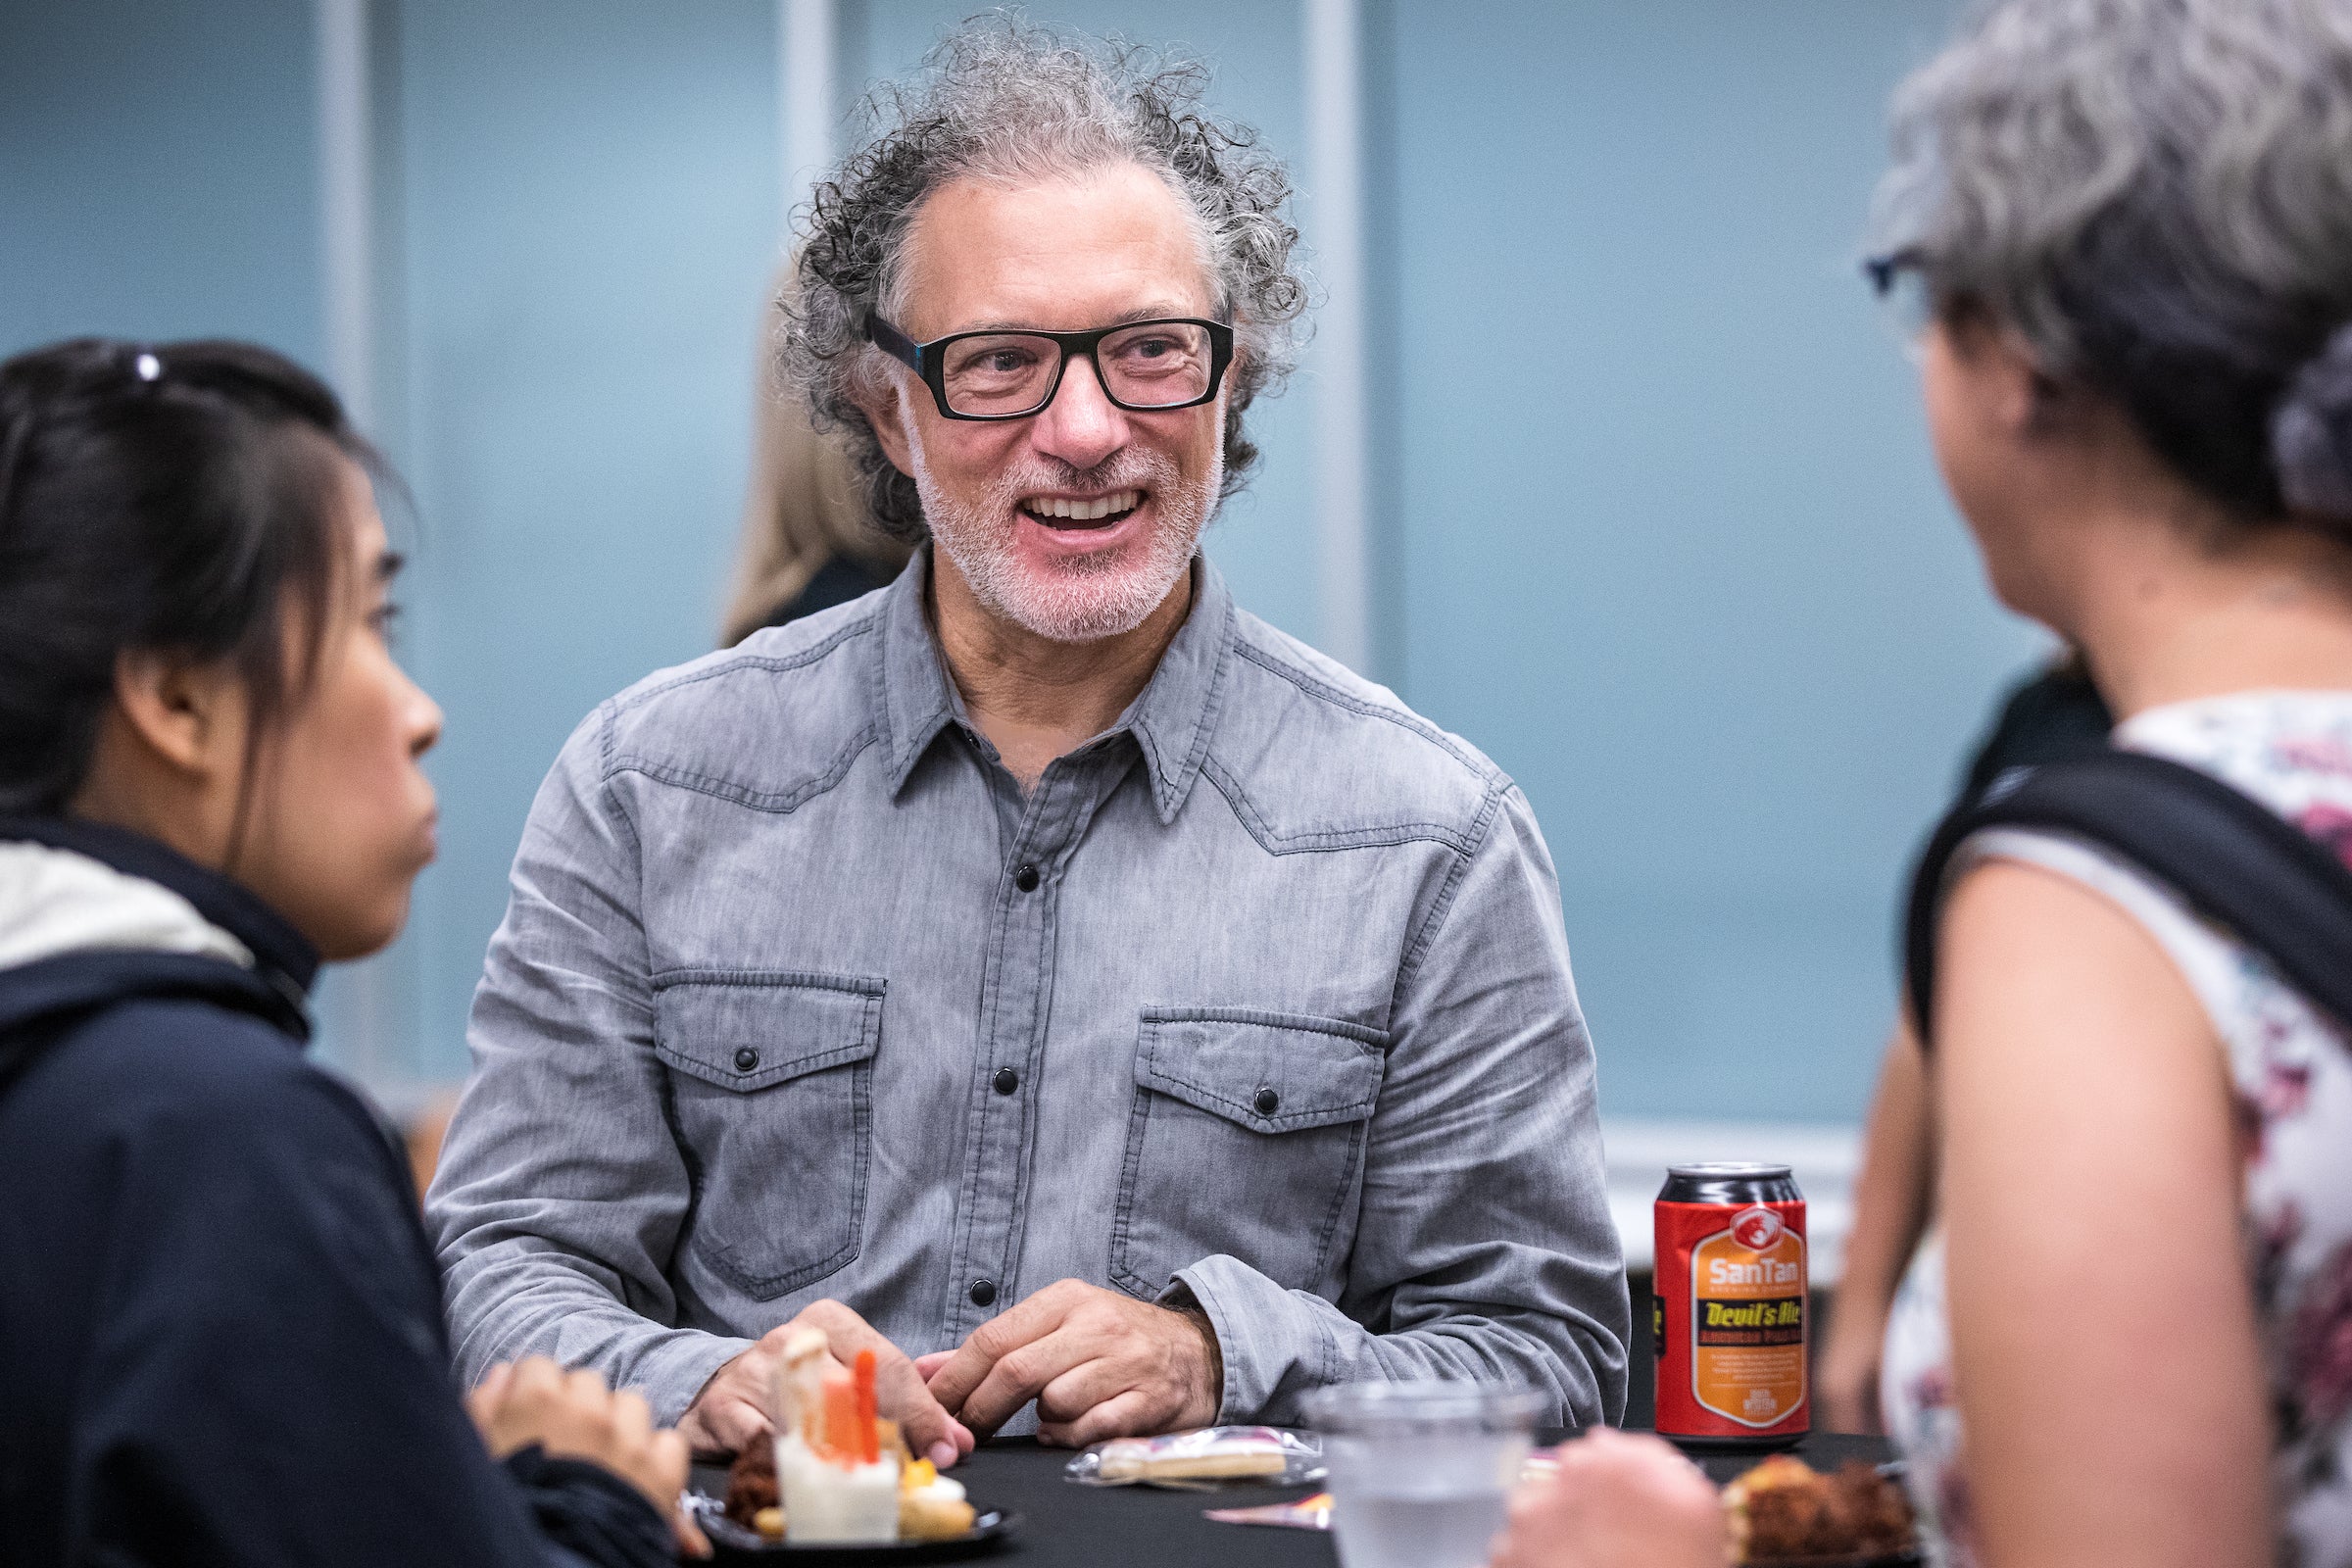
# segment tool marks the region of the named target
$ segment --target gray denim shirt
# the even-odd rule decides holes
[[[1026,797],[965,716],[929,628],[923,555],[889,588],[647,680],[599,708],[569,739],[531,810],[468,1031],[475,1065],[429,1199],[464,1377],[533,1351],[600,1370],[674,1422],[717,1367],[818,1298],[840,1298],[911,1354],[955,1346],[991,1315],[1064,1276],[1205,1309],[1224,1355],[1223,1419],[1291,1421],[1305,1391],[1337,1381],[1453,1377],[1532,1384],[1559,1425],[1617,1418],[1626,1393],[1627,1282],[1604,1198],[1592,1050],[1573,988],[1553,867],[1524,797],[1491,761],[1370,684],[1236,608],[1213,566],[1196,564],[1196,603],[1150,683],[1114,728],[1053,763]]]

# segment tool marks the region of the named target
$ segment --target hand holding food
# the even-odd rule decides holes
[[[688,1470],[687,1445],[675,1430],[655,1430],[646,1400],[634,1393],[612,1393],[599,1373],[583,1369],[566,1374],[550,1358],[533,1356],[517,1364],[497,1366],[466,1397],[466,1408],[494,1457],[501,1458],[536,1443],[550,1456],[584,1460],[599,1465],[638,1489],[671,1523],[681,1546],[696,1556],[709,1556],[710,1546],[679,1505]]]
[[[1521,1488],[1512,1500],[1506,1529],[1495,1543],[1490,1568],[1723,1568],[1731,1556],[1725,1510],[1716,1491],[1697,1466],[1657,1438],[1598,1429],[1560,1447],[1555,1474]]]
[[[698,1454],[738,1454],[760,1446],[772,1431],[769,1414],[774,1379],[783,1346],[804,1328],[820,1333],[832,1356],[845,1366],[863,1348],[876,1356],[876,1395],[879,1412],[899,1422],[908,1444],[940,1468],[951,1467],[975,1446],[974,1435],[943,1408],[906,1354],[842,1303],[828,1299],[813,1303],[789,1322],[771,1331],[710,1378],[678,1425]]]
[[[974,1331],[956,1351],[933,1367],[929,1387],[937,1401],[974,1432],[991,1433],[1034,1398],[1038,1405],[1041,1441],[1074,1447],[1120,1436],[1147,1435],[1212,1424],[1222,1401],[1222,1365],[1214,1335],[1203,1316],[1158,1306],[1072,1278],[1048,1287]]]

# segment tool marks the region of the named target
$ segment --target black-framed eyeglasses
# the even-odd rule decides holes
[[[1936,301],[1928,273],[1928,255],[1916,247],[1905,247],[1864,260],[1861,268],[1880,303],[1890,329],[1907,354],[1915,355],[1936,314]]]
[[[1925,254],[1915,247],[1905,247],[1864,260],[1861,267],[1875,293],[1883,298],[1890,296],[1906,273],[1916,274],[1924,268]]]
[[[1084,331],[988,330],[962,332],[918,344],[876,314],[866,317],[865,338],[923,376],[943,416],[956,419],[994,420],[1025,417],[1043,411],[1054,397],[1072,357],[1091,359],[1107,400],[1130,412],[1160,412],[1200,406],[1214,399],[1233,358],[1233,329],[1225,323],[1191,318],[1155,318]]]

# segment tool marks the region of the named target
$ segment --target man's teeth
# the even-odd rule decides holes
[[[1033,497],[1023,503],[1023,509],[1040,517],[1067,518],[1074,520],[1093,520],[1134,510],[1141,503],[1141,491],[1127,490],[1092,499],[1078,500],[1056,497]]]

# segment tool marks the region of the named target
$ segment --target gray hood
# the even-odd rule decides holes
[[[0,843],[0,971],[77,952],[161,952],[221,958],[251,970],[256,956],[242,941],[207,919],[186,899],[156,882],[122,872],[92,858],[68,850],[21,841]]]

